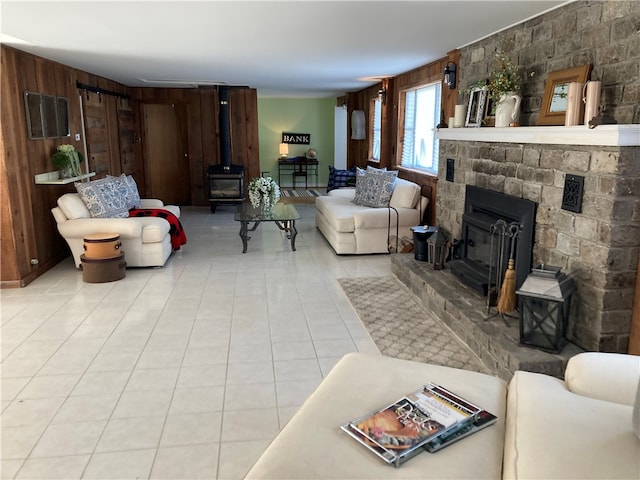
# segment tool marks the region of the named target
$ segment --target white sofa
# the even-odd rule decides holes
[[[586,353],[575,356],[567,364],[565,381],[545,375],[518,371],[509,384],[498,378],[474,372],[367,354],[351,353],[342,358],[273,441],[247,474],[246,479],[486,479],[640,479],[640,427],[637,412],[640,407],[640,357],[620,354]],[[423,452],[397,468],[387,465],[339,429],[340,425],[385,405],[429,381],[441,384],[499,416],[497,423],[434,454]]]
[[[357,205],[351,202],[355,196],[355,188],[341,188],[329,191],[328,195],[316,198],[316,225],[337,254],[356,254],[389,253],[389,237],[412,237],[411,227],[421,224],[421,215],[425,212],[429,199],[421,196],[420,187],[412,182],[397,178],[389,205],[394,208],[377,208]]]
[[[172,251],[169,222],[163,218],[151,217],[105,218],[93,218],[85,204],[77,193],[68,193],[61,196],[57,202],[57,206],[51,210],[57,223],[58,231],[67,242],[71,250],[76,267],[81,267],[81,256],[84,252],[84,237],[91,233],[119,233],[122,244],[122,249],[125,253],[125,259],[128,267],[143,267],[164,266]],[[166,205],[159,199],[141,199],[141,208],[161,208],[169,211],[180,218],[180,210],[179,206]]]

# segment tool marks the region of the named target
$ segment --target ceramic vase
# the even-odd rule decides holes
[[[495,119],[495,127],[508,127],[512,125],[517,125],[520,112],[521,100],[521,96],[513,92],[508,92],[508,93],[501,95],[496,106]]]

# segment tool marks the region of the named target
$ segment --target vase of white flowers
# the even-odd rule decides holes
[[[54,165],[61,173],[61,178],[68,178],[80,176],[82,174],[80,164],[82,158],[73,145],[66,144],[58,146],[52,157],[52,161]]]
[[[258,177],[251,180],[248,187],[249,199],[253,207],[256,208],[262,207],[263,210],[267,212],[271,211],[280,198],[280,189],[276,182],[270,177]]]

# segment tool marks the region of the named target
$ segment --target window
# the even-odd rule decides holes
[[[381,109],[382,103],[380,99],[377,97],[371,101],[371,110],[373,114],[371,129],[371,136],[372,142],[370,146],[370,158],[376,161],[380,161],[381,126]]]
[[[434,175],[438,175],[438,141],[435,135],[435,128],[439,121],[441,106],[440,102],[441,92],[441,82],[428,85],[405,91],[404,127],[402,148],[401,165],[405,167],[424,170]]]

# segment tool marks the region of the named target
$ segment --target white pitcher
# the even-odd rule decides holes
[[[496,105],[495,120],[495,127],[508,127],[513,123],[517,124],[520,112],[521,96],[513,92],[508,92],[508,93],[501,95],[498,104]]]

